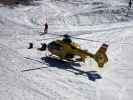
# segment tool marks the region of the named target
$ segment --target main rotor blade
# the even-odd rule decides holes
[[[40,39],[36,40],[38,41],[46,40],[55,39],[59,37],[55,37],[51,38]]]
[[[102,41],[94,40],[82,38],[75,37],[71,36],[72,38],[82,40],[94,42],[98,42],[103,43]]]
[[[88,35],[92,33],[93,32],[88,31],[90,32],[86,32],[78,34],[73,34],[70,36],[75,36],[86,35],[87,34]]]
[[[62,35],[51,33],[49,33],[45,35],[47,35],[58,36],[64,36]]]
[[[68,34],[68,36],[70,36],[72,38],[82,40],[93,42],[95,42],[104,43],[102,41],[94,40],[82,38],[75,37],[71,35]],[[52,35],[62,37],[67,34],[60,35],[58,34],[52,34],[54,33],[48,35]]]

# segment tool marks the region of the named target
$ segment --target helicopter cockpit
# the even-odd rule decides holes
[[[49,49],[54,50],[59,50],[59,51],[63,49],[63,48],[60,44],[55,42],[54,40],[53,43],[52,41],[49,45],[48,43],[48,49],[51,50]]]

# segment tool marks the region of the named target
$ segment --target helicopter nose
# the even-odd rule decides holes
[[[48,46],[49,49],[54,49],[54,43],[49,43]]]

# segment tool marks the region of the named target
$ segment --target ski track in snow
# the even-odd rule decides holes
[[[37,6],[25,6],[19,5],[19,7],[12,9],[5,7],[0,7],[0,100],[76,100],[131,100],[133,97],[132,95],[133,91],[132,85],[133,83],[133,78],[132,76],[133,72],[132,63],[133,37],[132,33],[133,29],[133,14],[131,10],[129,13],[129,17],[125,16],[126,12],[127,6],[126,0],[102,0],[104,1],[97,0],[93,0],[89,1],[83,0],[43,0],[41,1],[37,1],[41,4]],[[104,42],[109,43],[109,48],[107,52],[109,59],[108,65],[107,63],[103,69],[97,68],[95,63],[91,60],[86,61],[86,63],[82,65],[81,69],[88,70],[97,70],[103,78],[95,81],[97,82],[90,81],[86,76],[76,75],[68,71],[45,64],[39,63],[35,61],[26,59],[23,57],[27,57],[35,59],[39,59],[43,56],[47,55],[47,52],[40,52],[35,49],[40,47],[40,42],[44,41],[36,41],[42,38],[50,38],[55,36],[40,36],[39,33],[43,30],[44,24],[46,17],[49,24],[49,33],[62,34],[70,34],[76,37],[80,37],[93,40],[98,40]],[[91,52],[95,53],[102,43],[98,43],[80,40],[72,39],[81,44],[81,48],[87,49]],[[50,67],[48,68],[44,68],[27,72],[21,72],[22,70],[36,68],[40,67]],[[27,50],[28,45],[29,41],[34,43],[34,49],[30,50]],[[52,40],[46,40],[47,43]]]

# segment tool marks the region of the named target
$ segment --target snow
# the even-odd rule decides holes
[[[133,80],[132,76],[133,72],[132,62],[133,56],[132,57],[133,49],[133,37],[132,33],[133,29],[133,15],[132,8],[129,12],[127,17],[126,15],[128,10],[127,9],[128,4],[126,0],[72,0],[41,0],[36,2],[40,4],[33,7],[33,5],[27,6],[19,5],[18,7],[12,8],[1,6],[0,9],[0,100],[76,100],[132,100],[133,96],[133,86],[132,88]],[[87,59],[85,63],[82,63],[78,69],[89,71],[95,70],[102,78],[95,81],[89,80],[87,76],[77,75],[71,72],[62,65],[54,64],[56,65],[45,64],[39,63],[41,57],[48,55],[48,52],[41,52],[36,49],[41,46],[40,43],[41,43],[40,39],[44,39],[48,38],[55,37],[50,35],[42,36],[39,35],[43,30],[46,19],[49,25],[49,33],[60,34],[65,34],[67,33],[73,36],[88,39],[94,40],[101,41],[100,43],[73,39],[73,41],[78,42],[82,48],[94,53],[96,52],[103,42],[109,44],[109,49],[108,47],[107,54],[110,61],[102,68],[98,68],[95,62],[91,59]],[[28,42],[34,42],[34,48],[30,50],[26,48],[28,48]],[[28,69],[33,69],[35,68],[39,68],[41,69],[24,72],[21,71]],[[43,41],[49,43],[52,39],[48,40]],[[31,58],[32,59],[27,59],[23,57]]]

